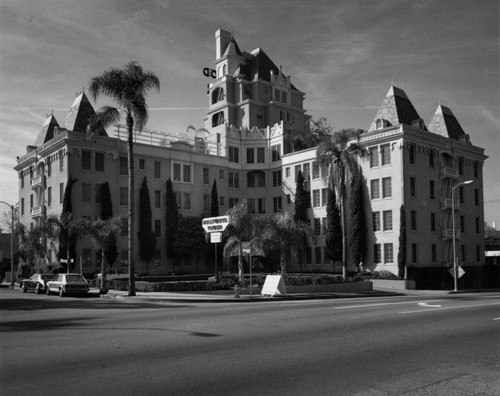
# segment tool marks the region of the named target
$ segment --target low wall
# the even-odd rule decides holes
[[[339,292],[349,292],[370,291],[374,290],[371,281],[367,282],[344,283],[334,284],[307,285],[301,286],[286,286],[287,293],[319,293],[328,292],[332,293]]]
[[[375,290],[380,288],[382,289],[405,290],[415,290],[416,286],[415,281],[409,280],[390,280],[376,279],[372,279],[371,281]]]

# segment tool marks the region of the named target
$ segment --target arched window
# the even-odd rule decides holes
[[[223,75],[226,75],[227,73],[227,66],[225,65],[223,65]]]
[[[251,188],[254,187],[265,187],[265,173],[261,171],[251,171],[253,172],[248,172],[247,177],[247,187]]]
[[[224,124],[225,120],[224,119],[224,113],[223,111],[215,113],[212,117],[212,127],[213,127]]]
[[[224,99],[224,91],[222,87],[216,87],[212,93],[212,104],[214,104]]]
[[[377,119],[376,122],[376,129],[381,129],[383,125],[383,124],[381,119]]]

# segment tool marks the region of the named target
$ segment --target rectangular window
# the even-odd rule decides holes
[[[378,167],[379,165],[379,153],[378,148],[376,145],[375,147],[371,147],[369,148],[370,168]]]
[[[374,262],[375,264],[379,264],[382,262],[381,253],[381,245],[379,244],[374,244],[374,251],[373,249],[374,258],[373,256]]]
[[[479,199],[480,201],[479,197],[480,195],[479,193],[479,189],[475,189],[474,192],[474,194],[475,206],[479,206]]]
[[[160,236],[161,238],[161,220],[155,219],[154,222],[154,229],[155,237],[159,238]]]
[[[104,161],[105,157],[104,153],[100,152],[96,152],[95,155],[95,171],[98,172],[104,172]]]
[[[314,233],[316,236],[320,236],[321,234],[321,219],[319,218],[314,218]]]
[[[84,170],[91,170],[91,152],[86,150],[82,150],[81,153],[81,169]]]
[[[119,191],[120,193],[120,197],[119,201],[121,206],[127,206],[128,204],[128,187],[120,187]]]
[[[304,180],[309,180],[310,178],[310,165],[309,163],[305,163],[303,166],[303,174]]]
[[[184,198],[183,201],[184,204],[183,209],[188,211],[191,210],[191,194],[189,193],[185,193],[183,194]]]
[[[247,148],[247,163],[252,164],[255,162],[254,153],[254,148]]]
[[[21,198],[21,215],[24,215],[25,211],[24,198]]]
[[[221,207],[225,206],[225,197],[221,195],[220,197],[219,195],[219,206]]]
[[[181,165],[177,163],[174,163],[173,166],[173,180],[176,181],[181,181]]]
[[[159,161],[154,161],[154,178],[156,179],[160,179],[161,177],[161,162]]]
[[[249,200],[248,198],[247,204],[248,214],[254,214],[256,213],[255,206],[255,199],[251,198]]]
[[[161,191],[159,190],[155,190],[154,193],[154,207],[157,209],[161,209]]]
[[[203,196],[203,211],[205,212],[209,212],[210,210],[210,196],[206,194],[204,195]]]
[[[382,166],[390,165],[391,163],[390,145],[388,144],[383,144],[385,145],[381,145],[381,154]]]
[[[411,246],[411,255],[412,263],[416,263],[418,262],[417,251],[417,244],[413,243]]]
[[[464,188],[465,187],[461,186],[459,188],[459,200],[460,204],[464,204]]]
[[[287,103],[287,92],[285,91],[281,91],[282,98],[282,102],[285,103]]]
[[[32,193],[30,196],[30,210],[33,209],[34,203],[34,197]]]
[[[476,217],[475,220],[475,228],[476,234],[479,234],[480,232],[480,217]]]
[[[376,199],[380,199],[380,181],[379,179],[375,179],[370,181],[370,188],[371,198],[372,200]]]
[[[410,196],[412,197],[416,197],[416,178],[414,177],[410,177]]]
[[[460,231],[463,235],[465,232],[465,218],[462,214],[462,216],[460,216]]]
[[[203,168],[203,184],[208,185],[209,183],[209,168]]]
[[[315,264],[318,265],[322,264],[322,260],[321,253],[322,255],[321,249],[322,251],[321,247],[315,247]]]
[[[162,264],[162,252],[161,248],[159,248],[155,250],[155,254],[154,261],[155,266],[160,267]]]
[[[237,147],[229,146],[228,149],[229,158],[229,162],[238,163],[239,163],[239,148]]]
[[[383,226],[384,231],[391,231],[393,228],[392,215],[392,211],[390,210],[386,211],[383,211]]]
[[[436,263],[437,261],[437,249],[436,244],[431,244],[431,259],[432,263]]]
[[[409,163],[411,164],[415,164],[415,145],[411,144],[409,146]]]
[[[392,182],[391,177],[387,177],[382,179],[382,190],[383,198],[388,198],[392,197]]]
[[[416,231],[417,229],[416,212],[417,211],[412,210],[410,213],[410,219],[411,229],[412,231]]]
[[[257,200],[258,206],[258,212],[259,214],[263,214],[267,212],[266,211],[265,198],[260,198]]]
[[[120,175],[128,175],[128,168],[127,157],[120,157],[119,159]]]
[[[429,153],[429,168],[434,169],[435,157],[435,153],[433,149],[431,149]]]
[[[82,268],[91,268],[92,266],[92,260],[91,256],[92,254],[92,250],[88,248],[82,248],[81,256],[81,260]]]
[[[20,179],[21,189],[24,188],[25,184],[25,176],[23,171],[21,171],[20,174]]]
[[[458,161],[458,167],[459,175],[463,175],[463,158],[459,158]]]
[[[229,172],[228,173],[228,184],[229,188],[235,188],[235,189],[239,188],[239,173]]]
[[[52,187],[48,187],[47,194],[47,199],[48,205],[50,208],[52,201]]]
[[[47,162],[47,173],[48,177],[51,177],[52,171],[52,163],[49,157],[49,160]],[[24,174],[21,173],[22,181],[22,187],[24,187]]]
[[[229,209],[232,208],[238,204],[239,200],[238,198],[229,198]]]
[[[321,191],[322,199],[322,205],[323,207],[327,206],[328,198],[328,190],[327,188],[323,188]]]
[[[282,185],[282,172],[280,169],[279,171],[275,171],[272,173],[273,181],[273,187],[278,187]]]
[[[141,170],[145,170],[145,160],[144,158],[140,158],[139,161],[139,169]]]
[[[474,178],[478,178],[479,170],[479,166],[477,162],[475,162],[474,165]]]
[[[391,243],[384,243],[384,264],[394,263],[394,259],[393,244]]]
[[[64,203],[63,202],[64,196],[64,183],[60,183],[59,186],[59,190],[60,204]]]
[[[305,251],[306,255],[305,261],[306,259],[306,264],[311,264],[312,262],[312,248],[310,247],[306,247]]]
[[[220,180],[224,180],[225,179],[225,175],[224,170],[220,170],[219,173],[219,178]]]
[[[297,181],[299,173],[301,172],[301,165],[296,165],[295,168],[295,181]]]
[[[313,179],[319,179],[320,175],[319,165],[317,161],[314,161],[312,164],[312,175]]]
[[[435,199],[435,181],[431,180],[429,183],[429,185],[430,199],[433,200]]]
[[[274,92],[274,96],[276,101],[280,101],[280,92],[282,92],[278,89],[275,89]]]
[[[430,213],[430,224],[431,232],[435,232],[436,230],[436,217],[435,213]]]
[[[182,206],[182,202],[181,193],[179,192],[174,192],[175,198],[176,198],[177,208],[180,210]]]
[[[191,181],[191,166],[189,165],[183,165],[183,182],[188,183],[192,182]]]
[[[476,245],[476,262],[480,262],[481,260],[481,256],[480,251],[481,253],[480,245]]]
[[[286,178],[290,178],[290,167],[286,167],[285,170],[285,176]]]
[[[381,231],[381,219],[380,212],[372,212],[373,226],[373,230],[374,232]]]
[[[82,188],[82,193],[81,197],[82,199],[82,203],[91,203],[91,184],[87,183],[83,183],[81,184]]]
[[[60,151],[58,152],[59,156],[59,170],[61,173],[64,169],[64,156],[62,151]]]
[[[465,245],[461,245],[460,247],[461,253],[461,257],[462,263],[465,263],[466,261],[466,247]]]
[[[278,213],[282,212],[282,197],[280,196],[276,197],[273,197],[273,211],[274,213]]]
[[[272,157],[272,161],[275,162],[280,160],[281,158],[281,145],[279,144],[277,145],[275,145],[271,146]]]
[[[261,147],[257,148],[257,163],[265,163],[265,149],[264,147]]]
[[[313,189],[312,195],[313,207],[315,208],[320,207],[321,204],[320,199],[320,191],[319,189],[315,189],[314,191]]]
[[[121,236],[128,236],[128,218],[123,218],[122,216],[121,220],[120,235]]]

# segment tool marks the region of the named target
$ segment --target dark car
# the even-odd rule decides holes
[[[82,275],[73,273],[62,273],[55,276],[51,281],[47,282],[46,294],[49,295],[53,292],[58,293],[61,298],[67,294],[87,294],[90,288],[88,283]]]
[[[21,280],[20,282],[20,286],[23,292],[33,291],[37,294],[44,293],[46,292],[46,283],[51,280],[55,276],[52,274],[33,274],[30,278]]]

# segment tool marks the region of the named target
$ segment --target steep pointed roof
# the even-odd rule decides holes
[[[439,105],[434,115],[429,124],[429,130],[432,132],[451,139],[458,140],[466,134],[458,121],[455,116],[449,108],[443,105]]]
[[[419,122],[421,119],[405,92],[401,89],[394,86],[391,86],[370,127],[369,131],[377,129],[377,120],[381,120],[384,126],[396,125],[403,124],[411,126],[413,125],[426,130],[425,125]]]
[[[90,119],[96,114],[92,106],[84,92],[83,92],[76,97],[66,117],[64,125],[67,130],[77,132],[86,133],[86,129]],[[107,136],[107,133],[102,129],[97,135]]]
[[[242,53],[237,43],[233,37],[229,43],[227,47],[224,52],[223,57],[225,57],[229,55],[235,55],[242,56]]]
[[[49,115],[44,123],[42,128],[37,137],[33,145],[37,147],[42,145],[46,142],[54,137],[54,129],[60,126],[52,113],[51,115]]]

